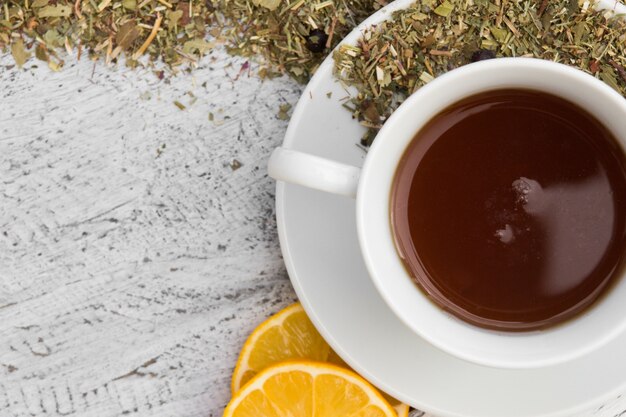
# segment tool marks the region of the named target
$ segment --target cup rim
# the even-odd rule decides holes
[[[492,342],[496,346],[503,340],[529,340],[534,337],[538,344],[549,335],[563,335],[564,329],[573,337],[572,323],[582,321],[590,307],[581,315],[562,324],[539,331],[525,332],[507,332],[484,329],[467,323],[436,306],[418,289],[406,271],[393,243],[393,233],[391,229],[389,202],[392,181],[399,159],[415,134],[421,126],[400,138],[392,135],[397,126],[407,119],[409,114],[415,118],[414,110],[423,102],[431,104],[430,97],[453,83],[458,83],[473,77],[500,71],[527,70],[567,78],[585,85],[610,105],[615,105],[626,116],[626,100],[609,86],[580,70],[561,64],[533,58],[499,58],[466,65],[442,75],[413,94],[392,114],[378,134],[365,160],[357,193],[357,226],[359,243],[368,272],[377,290],[396,316],[413,331],[438,348],[464,360],[492,367],[521,369],[551,366],[578,358],[607,344],[626,329],[626,313],[595,338],[581,342],[582,337],[575,338],[580,343],[566,351],[546,350],[545,354],[515,357],[505,354],[495,355],[488,345],[472,350],[462,343],[450,344],[450,336],[444,333],[454,328],[466,336],[473,336]],[[438,105],[425,111],[423,124],[449,105],[468,96],[484,91],[507,87],[494,85],[492,88],[482,88],[468,94],[451,93],[446,106]],[[418,317],[410,316],[406,306],[412,296],[419,304],[426,316]],[[372,213],[372,205],[381,206],[374,198],[380,200],[386,190],[385,209],[376,209],[378,220]],[[385,160],[389,169],[381,175],[380,168],[375,176],[371,173]],[[442,328],[437,329],[425,322],[431,319],[446,325]],[[508,87],[528,88],[517,81]],[[386,155],[390,147],[394,148],[394,159]],[[626,146],[626,135],[620,141],[623,150]],[[371,197],[372,187],[382,191]],[[399,273],[406,282],[402,284],[396,277]],[[391,286],[402,286],[395,292]],[[377,232],[373,236],[374,222]],[[594,305],[590,310],[597,310],[598,306]],[[596,116],[597,112],[586,109]],[[393,284],[388,275],[393,275]],[[383,278],[383,272],[390,273]]]

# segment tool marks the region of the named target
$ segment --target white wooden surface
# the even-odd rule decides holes
[[[53,73],[34,61],[19,71],[9,56],[0,56],[0,417],[44,416],[219,417],[229,397],[229,380],[239,350],[248,333],[267,316],[295,300],[281,259],[275,227],[274,183],[265,174],[265,164],[270,151],[281,142],[288,123],[277,118],[279,104],[296,103],[302,88],[286,78],[263,82],[244,74],[235,80],[244,60],[232,58],[217,50],[192,74],[159,80],[151,71],[131,71],[72,59],[61,73]],[[623,402],[617,400],[597,415],[619,415]],[[173,103],[175,99],[188,107],[182,112]],[[234,159],[242,163],[240,169],[232,169]]]
[[[55,74],[45,68],[14,69],[11,57],[0,57],[0,416],[220,416],[229,395],[230,375],[242,343],[252,328],[270,314],[295,300],[280,254],[274,218],[274,182],[265,175],[267,154],[281,142],[287,122],[276,118],[279,104],[296,102],[301,87],[285,78],[263,83],[243,75],[233,82],[243,62],[216,51],[192,74],[161,81],[149,71],[113,69],[83,59]],[[189,90],[198,100],[182,112],[172,103],[176,99],[187,106],[191,101]],[[229,166],[235,158],[243,165],[235,171]],[[212,111],[218,124],[208,120]]]

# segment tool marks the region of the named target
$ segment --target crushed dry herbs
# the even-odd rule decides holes
[[[332,48],[363,19],[385,4],[387,0],[182,0],[6,0],[0,3],[0,50],[9,50],[20,68],[32,57],[47,62],[51,69],[59,70],[64,64],[60,50],[76,50],[78,57],[86,53],[93,59],[103,58],[107,63],[116,61],[121,55],[125,55],[127,65],[135,67],[145,53],[149,64],[159,59],[172,69],[186,63],[192,66],[218,43],[223,43],[231,53],[259,58],[262,66],[259,75],[263,77],[286,73],[301,82],[305,82]]]
[[[161,61],[173,70],[182,64],[197,65],[199,59],[220,42],[231,53],[256,59],[260,64],[259,76],[263,78],[286,74],[300,82],[307,82],[326,55],[361,21],[388,2],[384,0],[6,0],[0,3],[0,50],[9,51],[20,68],[32,57],[46,62],[51,69],[58,70],[63,66],[62,50],[76,50],[78,58],[85,54],[109,63],[124,55],[128,66]],[[363,146],[369,146],[378,130],[393,111],[407,96],[442,73],[470,62],[504,56],[525,56],[546,59],[575,66],[601,79],[622,94],[626,94],[626,23],[621,17],[605,11],[596,11],[591,0],[420,0],[407,8],[397,11],[385,22],[365,30],[357,45],[343,45],[334,53],[335,73],[339,80],[358,91],[345,105],[368,130],[362,141]],[[280,108],[278,118],[288,118],[287,111]],[[246,61],[239,75],[251,69]],[[185,104],[174,102],[183,111]],[[163,78],[163,71],[156,71],[157,76]]]
[[[357,25],[376,10],[387,4],[387,0],[226,0],[216,5],[216,9],[224,19],[223,31],[222,35],[230,52],[239,55],[260,57],[263,66],[260,72],[261,77],[278,75],[285,73],[300,82],[306,83],[329,52]]]
[[[389,20],[365,30],[357,45],[343,45],[334,53],[335,73],[346,85],[355,88],[357,92],[345,105],[368,130],[361,142],[365,147],[371,145],[376,133],[384,122],[406,97],[442,73],[474,61],[499,57],[535,57],[575,66],[607,83],[622,95],[626,95],[626,20],[610,11],[596,11],[590,1],[564,0],[543,1],[521,0],[445,0],[441,2],[434,0],[421,0],[407,8],[395,12]]]
[[[0,3],[0,50],[9,47],[17,65],[21,67],[31,56],[47,63],[51,69],[58,70],[64,65],[60,50],[76,50],[78,58],[86,53],[93,58],[103,57],[107,63],[115,60],[123,53],[129,66],[136,66],[140,57],[146,53],[152,60],[159,58],[172,68],[184,62],[195,62],[213,47],[213,43],[206,40],[210,26],[213,22],[213,10],[210,2],[198,1],[160,0],[6,0]]]

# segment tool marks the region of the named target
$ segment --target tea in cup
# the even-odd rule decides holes
[[[528,368],[553,365],[577,358],[609,342],[626,328],[626,282],[622,279],[626,236],[626,101],[606,84],[577,69],[547,61],[524,58],[501,58],[467,65],[444,74],[414,93],[395,111],[377,135],[361,169],[297,151],[279,148],[271,156],[268,173],[276,179],[356,198],[356,219],[361,251],[373,283],[390,308],[412,330],[437,347],[460,358],[484,365],[506,368]]]

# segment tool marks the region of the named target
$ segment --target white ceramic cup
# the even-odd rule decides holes
[[[491,90],[507,88],[524,88],[554,94],[577,104],[591,113],[613,133],[626,149],[626,100],[606,84],[577,69],[548,61],[525,58],[502,58],[470,64],[440,76],[409,97],[384,124],[368,153],[361,169],[307,154],[282,148],[276,149],[269,160],[269,175],[273,178],[328,192],[356,198],[356,220],[362,254],[373,282],[386,303],[409,328],[440,349],[465,360],[493,367],[522,369],[554,365],[582,356],[608,343],[626,328],[626,280],[620,279],[602,299],[577,317],[555,327],[533,332],[506,332],[483,329],[467,323],[444,311],[428,299],[410,278],[395,248],[390,219],[390,198],[394,173],[405,150],[422,126],[441,111],[463,98]]]

